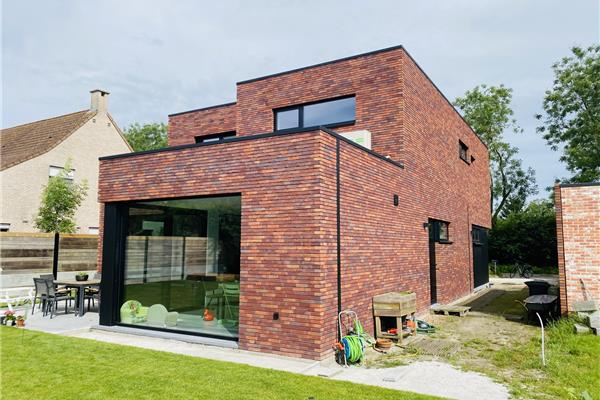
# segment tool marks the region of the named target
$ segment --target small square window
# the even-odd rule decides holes
[[[449,239],[449,232],[448,225],[450,224],[446,223],[448,222],[438,221],[438,239],[441,241],[448,241]]]
[[[438,220],[429,220],[429,236],[431,241],[447,243],[450,243],[449,232],[449,223],[444,221]]]
[[[469,163],[468,156],[468,146],[461,141],[459,139],[459,155],[462,160],[468,163]]]

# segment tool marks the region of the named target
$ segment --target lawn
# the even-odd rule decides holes
[[[83,339],[60,336],[7,327],[0,327],[1,392],[0,399],[69,399],[74,398],[97,399],[160,399],[164,398],[195,399],[335,399],[347,398],[368,399],[434,399],[432,397],[316,377],[312,377],[232,363],[222,362]]]

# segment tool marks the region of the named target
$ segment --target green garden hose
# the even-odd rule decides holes
[[[361,337],[353,335],[349,335],[343,337],[341,341],[344,347],[344,354],[347,361],[353,363],[358,362],[362,359],[364,352],[364,347],[363,340]]]

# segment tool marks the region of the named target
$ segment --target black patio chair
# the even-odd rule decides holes
[[[36,303],[39,298],[41,305],[43,314],[45,315],[47,298],[47,294],[46,279],[41,278],[33,278],[35,288],[35,292],[33,302],[31,314],[35,313],[34,312]]]
[[[84,293],[85,298],[88,302],[88,311],[90,311],[90,302],[93,307],[95,307],[95,303],[96,301],[100,302],[100,290],[97,288],[90,287],[85,289],[85,295]],[[96,272],[93,277],[93,279],[101,279],[101,273]]]
[[[71,292],[71,291],[72,290],[65,286],[62,286],[54,285],[56,289],[57,293],[63,294],[67,294]],[[44,279],[53,282],[55,278],[53,274],[41,274],[39,278]]]
[[[66,294],[57,292],[55,287],[53,281],[44,280],[47,290],[47,306],[46,314],[50,310],[50,318],[51,320],[56,311],[57,306],[59,301],[65,301],[65,314],[69,313],[68,312],[68,306],[71,300],[74,300],[74,298],[69,291]]]

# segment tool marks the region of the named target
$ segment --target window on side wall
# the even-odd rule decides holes
[[[63,172],[64,168],[62,167],[54,166],[50,166],[49,169],[49,177],[52,177],[57,176]],[[74,177],[75,170],[71,168],[71,171],[63,178],[69,181],[73,181]]]
[[[88,227],[88,234],[99,234],[99,227]]]
[[[433,220],[429,226],[429,231],[430,239],[437,242],[444,243],[450,243],[449,230],[449,223],[444,221],[438,220]]]
[[[328,126],[330,127],[354,123],[356,118],[356,105],[355,96],[350,96],[331,100],[327,100],[282,108],[274,110],[275,130],[280,131],[291,129],[316,127],[321,126]]]
[[[0,223],[0,232],[8,232],[10,228],[10,223]]]
[[[459,140],[459,155],[461,159],[467,163],[469,163],[468,154],[468,147],[466,144]]]

